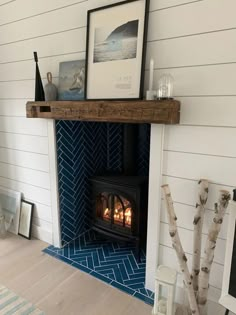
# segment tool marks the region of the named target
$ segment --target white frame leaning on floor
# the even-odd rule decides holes
[[[13,206],[11,202],[6,204],[3,202],[2,206],[3,212],[5,216],[6,224],[9,225],[8,231],[14,234],[18,235],[19,226],[19,222],[21,205],[21,192],[20,192],[10,189],[0,186],[0,195],[2,195],[5,197],[4,199],[8,197],[14,199],[15,201],[15,206],[14,210],[12,207]]]
[[[236,298],[235,298],[229,294],[229,287],[230,279],[231,267],[233,250],[234,240],[236,221],[236,202],[231,200],[229,206],[230,212],[227,237],[226,251],[225,258],[224,270],[223,279],[223,284],[221,297],[219,301],[220,304],[234,313],[236,312]]]

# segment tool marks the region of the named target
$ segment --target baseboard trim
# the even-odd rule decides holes
[[[32,226],[32,236],[38,239],[48,243],[48,244],[52,244],[53,242],[53,238],[52,231],[49,231],[42,228],[34,224]]]

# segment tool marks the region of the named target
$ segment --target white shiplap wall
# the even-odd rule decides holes
[[[191,261],[192,248],[191,244],[192,230],[192,220],[196,198],[197,180],[202,177],[211,179],[210,195],[207,213],[207,222],[203,230],[205,238],[208,224],[212,215],[213,205],[217,198],[217,191],[223,187],[232,190],[236,182],[236,149],[234,142],[236,135],[236,21],[235,17],[236,5],[235,0],[151,0],[146,71],[148,71],[148,62],[151,56],[155,58],[155,84],[161,74],[168,72],[172,74],[175,80],[175,97],[182,102],[181,126],[168,126],[165,130],[163,181],[170,184],[179,220],[180,232],[186,250]],[[34,1],[30,0],[0,0],[0,185],[6,187],[22,191],[25,198],[35,203],[37,207],[34,220],[34,232],[42,238],[52,242],[52,222],[50,169],[48,153],[48,123],[43,120],[30,120],[25,118],[25,103],[34,97],[34,76],[35,66],[31,55],[35,49],[39,53],[41,74],[45,78],[47,71],[51,71],[57,83],[59,61],[82,59],[85,55],[86,13],[88,9],[120,1],[118,0],[49,0]],[[222,281],[226,232],[226,221],[217,247],[211,280],[211,297],[215,299],[219,298]],[[162,208],[159,263],[176,266],[176,259],[168,236],[165,212]]]
[[[236,38],[236,25],[234,14],[236,7],[236,1],[204,0],[191,2],[163,10],[158,10],[150,14],[150,27],[148,57],[153,56],[156,60],[156,81],[162,73],[168,72],[172,74],[175,79],[175,97],[182,101],[181,122],[180,126],[167,126],[165,130],[163,178],[163,182],[170,185],[178,218],[179,232],[190,263],[192,258],[192,221],[195,208],[197,189],[197,179],[202,178],[207,178],[211,181],[209,198],[203,234],[205,240],[210,222],[213,215],[214,203],[217,199],[218,190],[223,188],[232,190],[236,184],[236,150],[233,144],[236,134],[235,106],[236,102],[235,72]],[[227,214],[217,245],[210,281],[210,297],[214,300],[219,299],[222,283],[228,215]],[[176,268],[177,262],[174,251],[171,247],[165,210],[165,206],[162,204],[161,215],[160,248],[159,263],[167,264]]]

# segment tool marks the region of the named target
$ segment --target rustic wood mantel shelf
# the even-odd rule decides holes
[[[170,99],[168,100],[163,100],[145,101],[141,100],[115,101],[114,100],[110,101],[61,101],[39,102],[27,102],[26,106],[27,116],[29,118],[44,118],[60,120],[71,120],[90,121],[111,122],[134,123],[178,124],[180,117],[180,102],[176,100]]]

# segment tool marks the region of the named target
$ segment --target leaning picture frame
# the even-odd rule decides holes
[[[7,230],[12,233],[17,235],[18,234],[19,224],[20,210],[21,196],[21,192],[19,192],[9,189],[2,187],[0,187],[0,201],[5,219]]]
[[[33,214],[34,204],[30,202],[23,200],[21,200],[21,207],[19,225],[19,229],[18,234],[23,237],[29,239],[31,239],[32,223]]]
[[[58,99],[61,101],[65,101],[69,100],[73,101],[78,100],[84,100],[84,92],[85,70],[85,61],[86,60],[82,59],[81,60],[77,60],[61,62],[59,65],[59,74],[58,95]]]
[[[86,61],[85,88],[85,99],[90,100],[101,100],[140,99],[143,94],[144,71],[145,65],[146,43],[149,4],[149,0],[129,0],[88,11],[87,22],[87,38]]]

